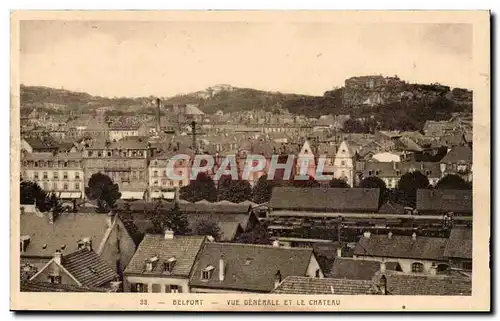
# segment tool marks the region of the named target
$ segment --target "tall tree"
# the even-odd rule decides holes
[[[202,220],[195,225],[194,230],[194,235],[210,236],[214,237],[215,240],[218,241],[220,240],[221,232],[219,227],[217,223],[213,221],[206,220]]]
[[[450,189],[467,190],[472,188],[471,184],[467,182],[461,177],[457,175],[453,174],[449,174],[440,179],[436,185],[436,189]]]
[[[218,199],[219,201],[224,200],[228,200],[229,196],[229,192],[232,181],[231,176],[229,175],[222,175],[218,181],[217,190],[218,195]]]
[[[255,227],[251,230],[243,233],[237,237],[236,241],[237,243],[254,244],[264,244],[268,245],[272,243],[271,240],[270,235],[268,231],[267,224],[261,223]]]
[[[384,181],[378,177],[374,176],[370,176],[365,178],[360,182],[360,187],[363,188],[378,188],[380,191],[379,202],[379,206],[380,206],[388,199],[387,188],[387,187]]]
[[[214,181],[205,173],[199,173],[196,180],[191,180],[190,184],[184,188],[180,189],[180,198],[192,202],[196,202],[204,199],[210,202],[214,202],[217,201],[217,190],[215,186]]]
[[[257,183],[254,187],[253,192],[253,201],[258,204],[269,202],[270,199],[272,194],[272,190],[274,186],[275,185],[273,181],[267,179],[267,175],[263,175],[258,179]]]
[[[53,213],[53,215],[54,221],[64,210],[64,206],[63,208],[62,202],[55,194],[51,194],[46,200],[45,203],[48,210]]]
[[[180,235],[187,235],[190,231],[189,224],[185,216],[180,212],[178,204],[174,202],[174,206],[168,210],[163,209],[161,200],[158,200],[155,205],[152,214],[153,232],[159,234],[164,233],[166,229],[171,229],[175,234]]]
[[[30,181],[22,181],[20,184],[20,204],[36,204],[36,206],[40,211],[44,212],[48,210],[46,203],[47,194],[36,182]]]
[[[131,237],[136,245],[137,246],[139,245],[142,240],[144,235],[140,232],[135,223],[130,205],[130,204],[126,203],[124,206],[124,209],[119,212],[119,216],[128,232]]]
[[[332,188],[350,188],[350,187],[345,180],[340,179],[336,178],[332,178],[332,180],[330,180],[329,185]]]
[[[114,183],[110,177],[104,174],[100,173],[96,173],[91,176],[89,180],[88,185],[85,189],[85,192],[88,198],[92,200],[97,200],[99,208],[98,209],[99,212],[108,212],[115,207],[115,203],[121,196],[118,184]]]
[[[419,171],[409,172],[402,175],[397,185],[398,194],[401,198],[400,200],[404,205],[408,206],[415,207],[416,203],[416,195],[418,189],[424,189],[429,187],[429,182],[427,177]]]
[[[234,180],[236,181],[231,181],[228,195],[227,200],[234,203],[239,203],[248,200],[250,200],[252,196],[252,189],[250,183],[246,180]]]
[[[292,186],[294,187],[309,188],[314,187],[318,187],[321,185],[311,176],[307,176],[310,177],[306,180],[293,180],[292,182]]]

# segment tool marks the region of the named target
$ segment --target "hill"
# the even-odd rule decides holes
[[[409,84],[399,80],[396,86],[386,82],[378,89],[368,89],[339,88],[325,92],[323,96],[314,96],[265,91],[248,88],[240,88],[227,85],[216,85],[200,91],[162,99],[164,104],[198,104],[200,109],[209,114],[222,110],[224,113],[263,109],[269,111],[286,108],[290,113],[315,117],[328,114],[349,114],[352,118],[371,119],[380,127],[386,129],[402,129],[406,130],[421,129],[426,120],[441,120],[450,118],[453,112],[472,112],[472,91],[456,88],[452,90],[447,86],[436,84]],[[114,113],[136,113],[140,110],[144,113],[153,113],[154,97],[126,98],[128,97],[112,98],[93,96],[86,93],[45,87],[21,86],[21,108],[36,107],[65,113],[65,108],[79,112],[90,112],[100,107],[111,107]],[[353,86],[363,85],[364,80],[373,76],[353,77]],[[353,106],[352,101],[357,102],[367,101],[370,103]],[[349,103],[344,103],[344,99],[349,99]]]

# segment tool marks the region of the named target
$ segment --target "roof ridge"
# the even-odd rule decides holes
[[[229,243],[223,242],[210,242],[205,244],[209,245],[212,244],[217,245],[221,245],[228,246],[232,245],[245,246],[254,247],[267,248],[271,249],[272,248],[276,249],[295,250],[309,251],[313,251],[313,248],[309,248],[289,247],[291,248],[283,247],[277,247],[272,245],[260,244],[237,243],[233,243],[227,242]]]

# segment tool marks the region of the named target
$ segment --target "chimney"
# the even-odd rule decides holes
[[[275,289],[279,286],[282,281],[282,276],[280,270],[278,270],[275,275],[274,287]]]
[[[161,101],[158,97],[156,101],[157,102],[156,119],[156,129],[157,135],[159,135],[161,130],[161,121],[160,117],[161,117],[160,111],[161,105]]]
[[[364,237],[365,238],[369,239],[371,235],[371,232],[370,231],[366,231],[366,233],[365,231],[363,235]]]
[[[79,250],[81,245],[81,249],[82,248],[88,249],[86,250],[91,251],[93,250],[92,245],[92,241],[90,237],[86,237],[84,238],[83,238],[81,243],[79,245]]]
[[[342,248],[340,247],[338,248],[337,249],[337,257],[340,257],[338,258],[342,257]]]
[[[424,169],[424,164],[422,161],[420,164],[421,165],[420,168],[422,172]]]
[[[225,270],[224,257],[222,254],[219,260],[219,281],[224,281],[225,277]]]
[[[197,149],[196,136],[196,122],[194,121],[191,122],[192,130],[192,147],[195,152],[196,153],[197,153]]]
[[[416,232],[413,232],[412,237],[412,241],[416,241],[416,236],[417,238]]]
[[[397,170],[396,162],[393,161],[392,163],[393,165],[393,169],[396,170]]]
[[[166,228],[164,234],[164,238],[165,240],[169,240],[174,239],[174,234],[173,230]]]
[[[386,271],[386,266],[385,261],[381,261],[380,264],[380,271],[381,273],[385,273]]]
[[[54,261],[59,265],[63,264],[62,263],[62,252],[60,250],[56,250],[56,252],[54,254]]]
[[[388,239],[392,239],[392,237],[393,233],[391,232],[389,232],[388,235]]]
[[[435,264],[434,262],[430,268],[430,275],[435,276],[437,273],[437,266]]]

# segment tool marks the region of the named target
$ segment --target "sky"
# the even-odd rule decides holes
[[[127,21],[91,21],[31,20],[20,22],[20,80],[23,85],[36,85],[80,91],[107,97],[169,96],[201,90],[219,84],[289,93],[320,95],[333,88],[343,86],[345,79],[354,76],[377,74],[388,76],[396,75],[409,82],[428,83],[437,82],[455,87],[472,88],[473,74],[472,44],[472,24],[392,23],[359,23],[355,24],[328,22],[249,22]]]

